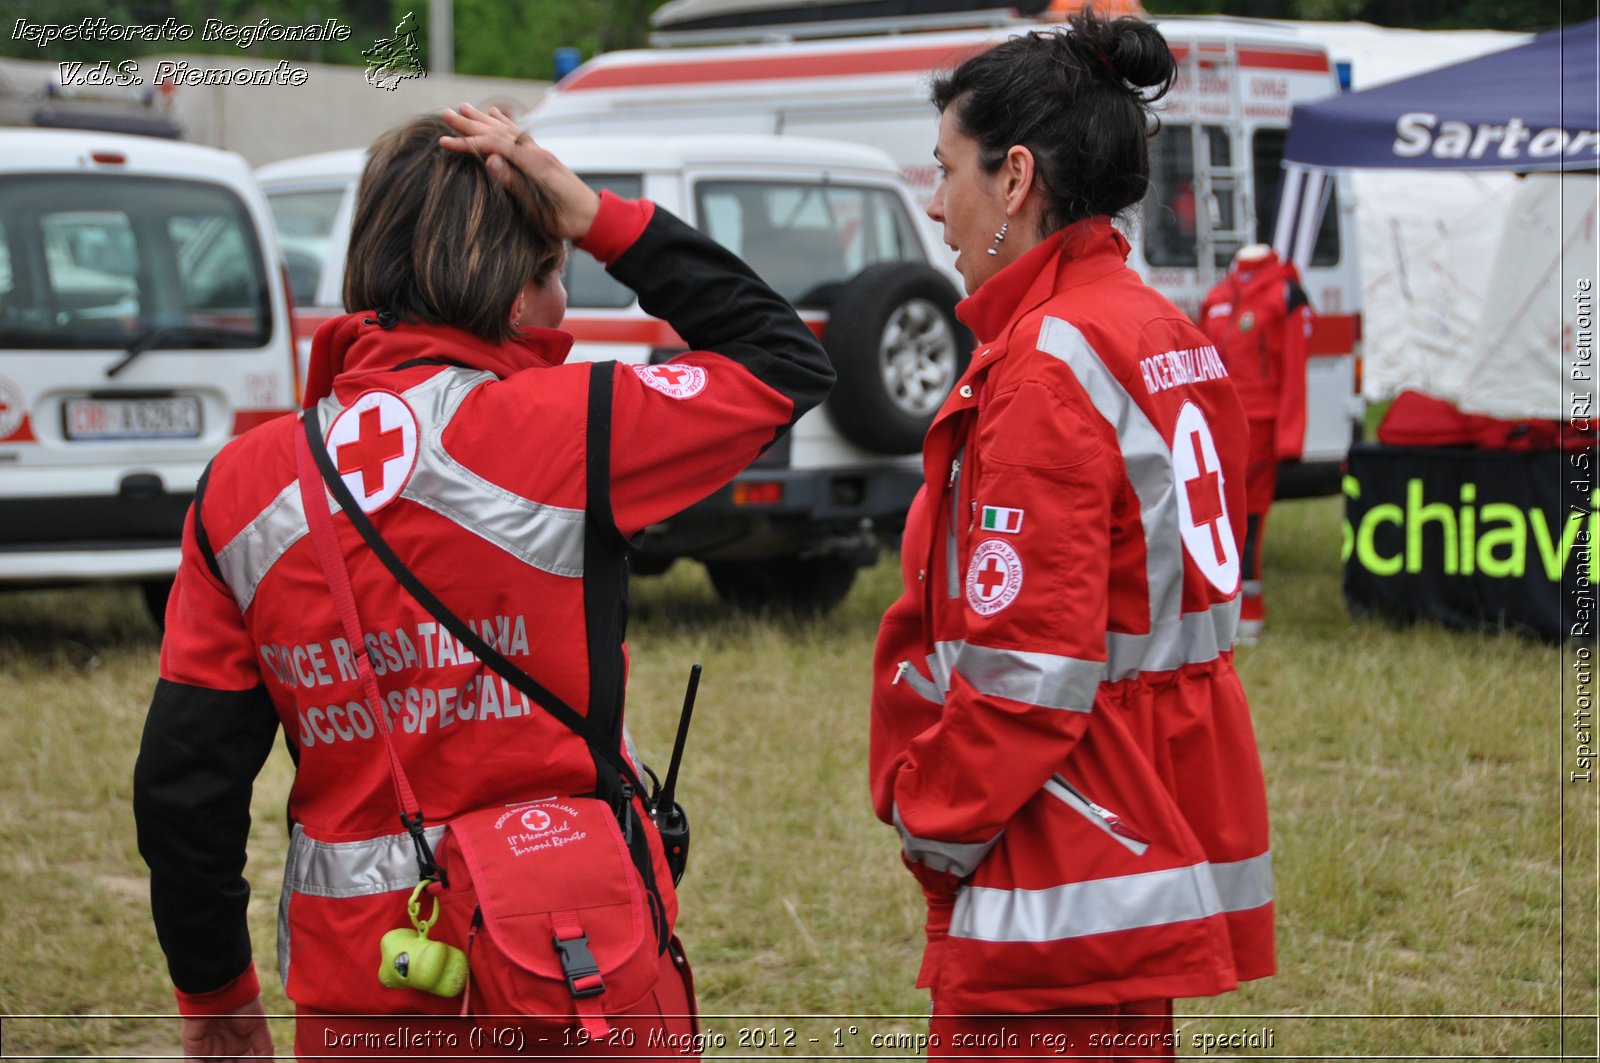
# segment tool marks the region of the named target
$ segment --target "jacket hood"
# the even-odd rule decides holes
[[[335,380],[348,373],[384,370],[411,360],[430,358],[492,373],[502,378],[525,369],[561,365],[569,356],[575,339],[560,329],[526,328],[512,339],[501,343],[489,343],[452,326],[401,322],[386,328],[379,324],[376,312],[367,311],[339,316],[321,324],[314,335],[302,406],[307,408],[332,393]]]

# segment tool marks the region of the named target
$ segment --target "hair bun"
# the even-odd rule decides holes
[[[1138,88],[1158,88],[1152,99],[1166,94],[1176,76],[1177,67],[1166,40],[1152,24],[1138,18],[1127,16],[1111,19],[1098,18],[1086,9],[1071,19],[1072,36],[1083,54],[1116,79]]]

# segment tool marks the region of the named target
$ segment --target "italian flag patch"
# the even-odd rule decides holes
[[[981,521],[982,530],[1014,534],[1020,531],[1024,513],[1023,509],[1018,509],[990,506],[986,506],[982,508]]]

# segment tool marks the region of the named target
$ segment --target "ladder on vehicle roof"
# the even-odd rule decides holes
[[[1194,166],[1196,253],[1201,285],[1206,291],[1227,271],[1236,250],[1256,240],[1247,143],[1243,128],[1241,101],[1243,88],[1236,42],[1229,37],[1220,54],[1212,50],[1203,61],[1199,41],[1192,38],[1182,43],[1186,53],[1180,69],[1191,93],[1193,118],[1189,128]],[[1201,69],[1219,64],[1228,83],[1226,115],[1211,115],[1201,112]],[[1220,130],[1220,136],[1212,136],[1212,130]]]

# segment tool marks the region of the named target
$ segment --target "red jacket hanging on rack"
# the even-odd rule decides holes
[[[980,341],[968,371],[932,426],[924,451],[926,486],[913,508],[903,542],[905,593],[885,615],[874,660],[871,779],[876,812],[900,830],[905,859],[929,895],[929,940],[922,978],[941,1014],[1009,1013],[1221,992],[1274,970],[1273,893],[1264,791],[1246,700],[1231,661],[1238,602],[1246,424],[1216,352],[1192,323],[1125,266],[1128,244],[1102,217],[1071,226],[993,276],[959,310]]]
[[[1238,263],[1207,295],[1201,306],[1200,324],[1220,352],[1250,421],[1275,423],[1276,455],[1279,460],[1298,460],[1302,454],[1306,427],[1306,371],[1307,345],[1313,316],[1293,264],[1280,261],[1275,252],[1268,251],[1264,257]]]

